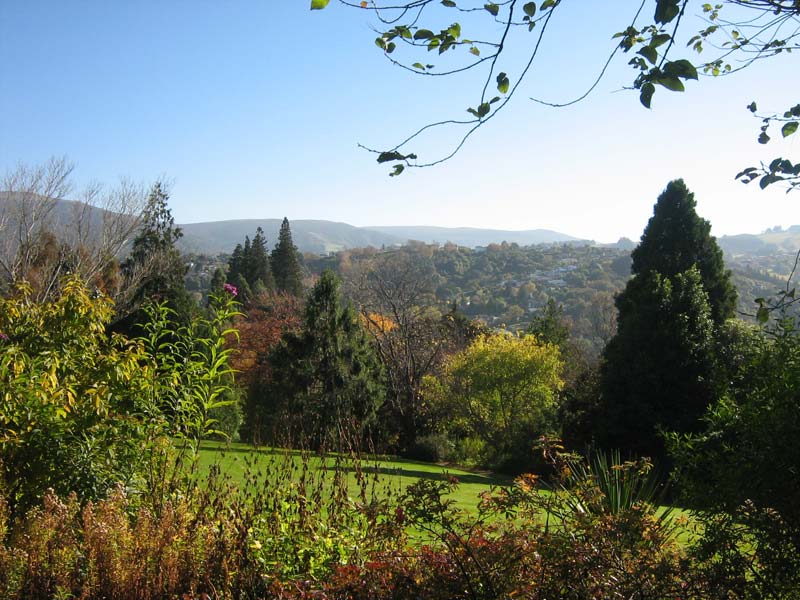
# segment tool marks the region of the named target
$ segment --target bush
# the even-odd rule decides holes
[[[452,460],[454,456],[455,445],[453,443],[445,433],[434,433],[418,437],[408,453],[408,457],[417,460],[429,462],[438,462]]]

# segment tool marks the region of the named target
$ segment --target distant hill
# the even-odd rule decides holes
[[[743,255],[765,255],[780,252],[797,252],[800,247],[800,225],[794,225],[786,229],[778,229],[768,230],[760,234],[743,234],[718,237],[718,243],[725,253],[732,256]]]
[[[183,251],[207,254],[229,253],[248,236],[252,239],[258,226],[264,230],[269,250],[276,244],[282,219],[246,219],[238,220],[181,224],[184,235],[179,244]],[[320,220],[292,220],[290,224],[294,243],[301,252],[328,253],[350,248],[374,246],[378,247],[399,244],[404,241],[399,238],[391,235],[356,227],[343,223]]]
[[[451,228],[428,226],[375,226],[362,228],[367,230],[389,235],[399,238],[404,243],[410,240],[415,240],[430,243],[436,242],[441,243],[450,242],[460,246],[471,247],[486,246],[492,243],[500,243],[504,241],[510,243],[516,243],[522,246],[554,243],[587,241],[558,232],[544,229],[517,231],[474,228]]]

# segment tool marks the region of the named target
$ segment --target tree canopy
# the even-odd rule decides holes
[[[423,77],[449,76],[468,71],[480,71],[482,84],[469,104],[461,109],[468,114],[425,124],[397,143],[383,148],[366,148],[376,154],[378,163],[391,163],[393,177],[408,168],[432,167],[454,156],[472,134],[505,108],[536,62],[542,46],[557,43],[569,49],[575,40],[551,40],[547,33],[550,22],[568,0],[525,1],[521,0],[363,0],[339,0],[339,4],[372,12],[376,20],[376,45],[391,64]],[[684,91],[686,82],[707,74],[715,77],[729,75],[763,59],[798,48],[800,5],[794,0],[723,0],[717,4],[693,2],[689,0],[643,0],[636,11],[619,15],[619,27],[607,35],[616,41],[606,57],[595,80],[587,83],[585,92],[566,102],[554,102],[532,97],[535,102],[556,108],[572,105],[588,97],[605,75],[609,65],[619,54],[627,54],[634,76],[628,87],[638,92],[640,103],[649,109],[658,88],[676,92]],[[782,180],[792,187],[800,186],[800,165],[780,156],[767,165],[747,168],[737,175],[743,182],[758,180],[762,188]],[[423,132],[454,127],[463,132],[452,147],[439,155],[420,157],[414,146]],[[748,108],[763,120],[759,143],[769,142],[768,130],[773,123],[780,125],[783,138],[797,132],[800,104],[793,106],[789,98],[782,114],[758,114],[755,101]],[[504,71],[505,56],[521,48],[528,58],[517,71]],[[702,28],[687,32],[686,11],[695,6],[702,12]],[[327,8],[330,0],[311,0],[311,10]],[[617,14],[620,9],[608,3],[606,11]],[[693,55],[676,56],[686,46]]]

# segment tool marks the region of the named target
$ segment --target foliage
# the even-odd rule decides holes
[[[431,167],[452,158],[472,134],[507,106],[535,63],[542,48],[546,47],[545,34],[551,21],[560,11],[562,0],[544,0],[540,2],[453,0],[389,1],[373,0],[358,3],[347,0],[340,0],[340,4],[372,11],[377,19],[375,44],[391,64],[422,77],[440,77],[475,71],[480,73],[480,84],[470,106],[463,109],[471,116],[464,118],[452,118],[424,125],[395,145],[384,149],[370,149],[379,164],[391,163],[393,177],[410,168]],[[701,27],[694,36],[686,35],[687,21],[684,16],[693,4],[687,0],[653,0],[643,2],[629,15],[620,15],[619,32],[609,34],[615,42],[596,78],[586,86],[586,91],[570,101],[556,103],[533,98],[537,103],[557,108],[571,105],[586,99],[603,79],[609,66],[617,55],[628,54],[635,76],[629,88],[636,91],[643,106],[650,109],[657,87],[676,92],[684,91],[686,82],[698,79],[701,73],[716,77],[730,74],[765,59],[797,48],[799,8],[795,0],[724,0],[718,4],[702,3]],[[454,127],[460,128],[461,134],[443,155],[421,159],[408,146],[420,142],[421,134]],[[754,167],[742,173],[749,180],[761,177],[761,188],[781,180],[797,181],[796,165],[785,159],[776,159],[760,176]],[[711,48],[715,54],[698,63],[683,57],[675,58],[684,36],[689,40],[686,46],[699,56]],[[504,60],[517,52],[518,47],[528,57],[515,72],[502,71]],[[790,133],[795,132],[797,122],[790,110],[786,118]],[[311,9],[325,9],[329,0],[311,0]],[[638,19],[647,5],[650,16],[642,25]],[[573,41],[561,39],[551,43],[565,46]],[[617,7],[607,7],[606,12],[617,14]]]
[[[485,442],[485,455],[477,458],[484,464],[519,471],[531,466],[533,441],[553,428],[557,392],[562,384],[560,376],[562,367],[558,347],[548,344],[542,344],[533,336],[516,337],[505,335],[479,337],[465,350],[451,357],[446,363],[441,379],[429,378],[425,381],[424,396],[449,432],[459,437],[475,436]]]
[[[112,317],[112,301],[102,294],[94,295],[76,276],[63,280],[60,297],[43,302],[33,301],[31,289],[24,285],[18,288],[16,297],[0,300],[0,348],[0,455],[6,499],[15,514],[36,502],[45,489],[52,488],[63,494],[74,491],[87,498],[98,498],[116,481],[131,482],[141,462],[142,424],[138,417],[152,411],[149,394],[152,372],[143,348],[117,335],[106,337],[105,329]]]
[[[210,319],[198,318],[189,325],[177,325],[169,319],[173,312],[163,304],[145,309],[151,320],[144,324],[145,337],[131,342],[119,334],[106,335],[114,306],[108,297],[92,292],[75,276],[61,282],[62,294],[56,300],[33,302],[30,289],[21,285],[16,298],[0,299],[0,346],[0,448],[5,496],[15,515],[34,504],[48,487],[63,495],[76,491],[81,500],[102,497],[116,481],[138,489],[146,477],[149,491],[164,483],[151,471],[154,457],[164,454],[164,436],[174,436],[193,443],[216,430],[211,411],[230,403],[223,399],[231,384],[228,357],[231,351],[225,348],[226,324],[236,313],[230,298],[221,302]]]
[[[284,218],[279,231],[279,237],[271,256],[271,266],[277,290],[297,296],[303,295],[302,275],[302,270],[299,252],[293,242],[288,218]]]
[[[552,344],[560,348],[565,344],[568,339],[570,334],[568,325],[564,321],[563,306],[557,304],[553,298],[549,298],[544,308],[534,316],[526,332],[531,334],[544,343]]]
[[[715,366],[713,328],[708,304],[697,269],[693,268],[670,279],[652,271],[633,278],[619,299],[619,332],[606,348],[601,377],[602,402],[601,417],[596,430],[597,442],[601,448],[622,448],[635,455],[645,455],[662,462],[665,456],[664,445],[658,431],[696,432],[702,428],[701,416],[716,397]]]
[[[708,295],[713,321],[718,324],[733,316],[736,303],[736,291],[730,279],[732,274],[725,268],[722,251],[718,246],[714,237],[710,235],[711,224],[696,214],[694,196],[681,179],[670,182],[655,204],[653,215],[648,222],[638,246],[633,250],[631,271],[634,276],[653,271],[669,278],[686,271],[696,265],[701,276],[703,288]]]
[[[290,332],[300,334],[302,315],[302,300],[285,292],[257,296],[247,309],[247,314],[236,319],[236,326],[241,334],[231,364],[237,370],[236,382],[246,390],[243,438],[256,443],[279,439],[275,431],[283,428],[279,416],[274,410],[275,406],[270,401],[273,379],[271,356],[278,346],[282,337]]]
[[[735,291],[730,281],[730,273],[724,270],[721,252],[709,234],[710,224],[696,215],[694,199],[680,179],[670,183],[659,197],[640,244],[632,253],[632,271],[634,275],[616,301],[618,312],[618,332],[605,348],[601,376],[601,408],[595,434],[601,448],[622,448],[636,455],[647,455],[661,462],[666,456],[659,431],[696,432],[702,428],[700,417],[717,396],[719,377],[714,341],[715,328],[731,315],[735,304]]]
[[[287,331],[270,359],[276,384],[275,393],[285,399],[284,409],[291,418],[293,429],[305,441],[316,448],[331,442],[338,444],[342,436],[357,442],[372,421],[384,397],[383,372],[352,305],[343,303],[340,293],[340,280],[331,272],[325,272],[311,290],[306,301],[302,332],[298,333]]]
[[[175,244],[183,235],[181,229],[176,227],[168,205],[169,195],[163,183],[158,182],[152,186],[143,214],[140,231],[134,239],[130,255],[122,265],[122,270],[126,277],[138,282],[134,302],[140,304],[148,300],[157,302],[166,301],[174,311],[184,310],[187,302],[184,280],[187,268]]]
[[[255,289],[259,287],[259,292],[274,291],[276,287],[270,264],[270,258],[266,246],[266,239],[262,228],[258,227],[252,242],[247,236],[243,246],[238,243],[228,262],[227,280],[241,290],[245,288],[252,291],[247,295],[247,302],[257,294]]]
[[[800,387],[800,338],[789,322],[779,313],[765,331],[744,336],[729,370],[730,389],[705,413],[705,431],[689,435],[671,437],[670,445],[677,464],[677,479],[687,502],[700,511],[719,536],[717,540],[708,535],[705,541],[711,552],[729,548],[725,559],[747,564],[751,572],[754,597],[778,597],[777,589],[800,589],[800,580],[795,576],[800,570],[796,557],[800,554],[800,495],[796,470],[800,460],[800,453],[794,440],[800,435],[800,413],[797,402],[797,391]]]

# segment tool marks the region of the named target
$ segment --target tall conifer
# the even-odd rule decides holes
[[[302,271],[299,252],[293,242],[288,219],[284,217],[279,233],[278,241],[272,253],[271,259],[272,271],[277,289],[297,296],[301,295],[303,290],[302,281]]]

